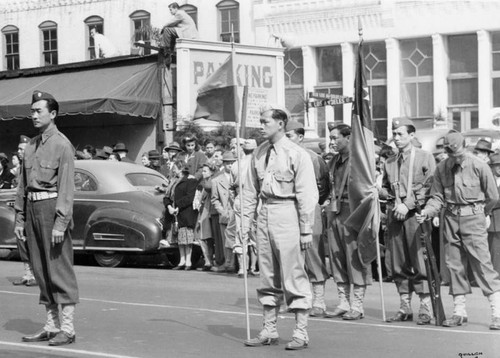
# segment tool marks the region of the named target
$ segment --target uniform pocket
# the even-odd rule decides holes
[[[42,160],[40,163],[40,174],[38,180],[41,183],[50,183],[56,176],[59,165],[58,161],[54,161]]]
[[[463,191],[464,199],[477,199],[480,194],[480,183],[479,178],[467,178],[463,180]]]
[[[282,197],[288,197],[294,195],[294,177],[293,173],[286,171],[288,172],[277,172],[273,173],[273,189],[275,195]]]

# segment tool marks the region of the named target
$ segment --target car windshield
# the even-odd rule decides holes
[[[130,184],[136,187],[152,187],[166,185],[167,183],[161,176],[147,173],[130,173],[125,175]]]

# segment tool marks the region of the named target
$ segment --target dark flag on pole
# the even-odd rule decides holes
[[[213,121],[236,122],[238,118],[239,101],[237,91],[237,85],[234,73],[233,53],[231,54],[221,67],[214,72],[198,90],[197,105],[194,116],[194,119],[202,118]]]
[[[361,262],[366,265],[370,264],[377,256],[378,233],[380,224],[380,209],[376,184],[374,138],[370,110],[370,98],[365,76],[364,59],[361,40],[358,47],[354,92],[354,98],[352,114],[352,131],[350,141],[350,181],[348,189],[351,213],[345,224],[351,228],[357,233],[358,241],[358,252]]]

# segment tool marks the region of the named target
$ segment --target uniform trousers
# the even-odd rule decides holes
[[[54,245],[51,244],[53,226],[56,215],[56,206],[57,198],[33,202],[27,201],[26,219],[25,228],[27,234],[30,257],[33,268],[34,274],[40,289],[40,304],[48,305],[61,304],[75,304],[79,302],[78,288],[76,278],[73,267],[73,247],[69,230],[65,231],[64,239],[61,243]]]
[[[329,239],[330,257],[333,277],[336,283],[351,284],[361,286],[370,285],[372,281],[371,265],[364,266],[359,259],[357,237],[349,229],[344,226],[344,223],[350,214],[349,203],[345,202],[338,202],[340,209],[339,213],[331,212],[331,223]]]
[[[450,291],[450,295],[462,295],[471,293],[471,288],[467,273],[469,264],[475,279],[485,296],[500,291],[500,277],[499,273],[495,271],[492,265],[488,246],[487,235],[486,220],[483,213],[478,213],[466,216],[455,215],[447,211],[444,216],[445,255],[451,278]]]
[[[257,224],[257,240],[260,277],[260,286],[257,290],[258,299],[262,305],[276,307],[281,305],[284,298],[289,310],[299,309],[306,310],[311,309],[312,296],[310,285],[304,265],[304,254],[300,247],[300,231],[298,214],[295,201],[290,200],[280,202],[264,201],[258,215]]]
[[[322,234],[323,228],[321,209],[318,203],[315,210],[315,220],[313,230],[313,242],[311,247],[305,251],[305,260],[306,270],[310,282],[314,283],[323,282],[329,277],[325,263],[325,242]]]
[[[423,254],[423,247],[421,239],[422,228],[416,219],[414,210],[409,212],[406,220],[402,221],[396,220],[393,215],[392,207],[388,207],[388,233],[391,243],[391,247],[393,279],[396,284],[399,294],[408,294],[414,291],[418,294],[428,294],[429,291]],[[428,221],[422,224],[427,226],[427,232],[430,236],[431,223]]]
[[[491,259],[493,267],[499,274],[500,272],[500,232],[489,232],[488,235],[488,241]]]

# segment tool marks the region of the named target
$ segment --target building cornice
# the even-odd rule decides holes
[[[5,0],[0,2],[0,13],[10,13],[28,11],[36,10],[59,7],[79,5],[95,3],[104,2],[108,2],[111,0],[9,0]]]

